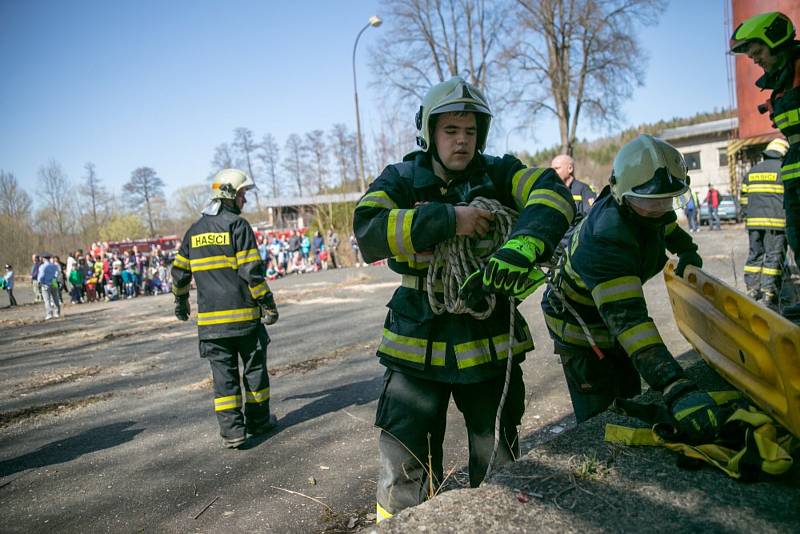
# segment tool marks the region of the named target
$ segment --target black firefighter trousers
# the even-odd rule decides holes
[[[270,393],[266,359],[269,340],[264,324],[259,323],[256,329],[250,334],[243,336],[205,340],[200,340],[200,355],[209,361],[212,372],[214,391],[214,406],[222,437],[228,439],[243,438],[247,431],[251,431],[268,422]],[[240,383],[239,360],[241,358],[243,369],[241,380],[244,386],[244,397]]]
[[[494,431],[496,414],[505,380],[505,375],[475,384],[453,384],[431,381],[388,369],[384,379],[384,389],[378,404],[375,424],[382,430],[379,440],[380,462],[377,490],[378,521],[388,518],[404,509],[421,503],[438,489],[443,480],[443,445],[448,407],[451,393],[458,408],[464,416],[468,435],[470,486],[477,487],[483,479],[494,445]],[[524,386],[520,366],[515,363],[501,418],[501,438],[493,468],[512,462],[520,455],[517,431],[524,409]]]
[[[783,268],[786,252],[786,237],[784,231],[778,230],[750,229],[748,233],[749,237],[749,254],[744,270],[744,278],[748,292],[767,292],[777,295],[780,290]]]

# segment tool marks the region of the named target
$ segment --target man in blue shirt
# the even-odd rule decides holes
[[[38,281],[41,293],[45,306],[45,320],[60,317],[60,299],[58,293],[58,266],[51,262],[50,256],[45,256],[38,272]]]

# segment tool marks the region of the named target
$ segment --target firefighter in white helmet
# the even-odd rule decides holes
[[[248,174],[236,169],[225,169],[216,174],[213,180],[211,200],[201,216],[186,233],[172,267],[173,291],[175,298],[175,316],[184,322],[190,317],[189,288],[193,276],[197,289],[197,320],[201,356],[209,361],[212,371],[214,390],[214,406],[224,447],[237,448],[244,444],[248,435],[256,436],[265,434],[276,426],[277,420],[269,409],[270,391],[266,359],[269,337],[261,319],[270,325],[277,321],[278,314],[272,293],[265,278],[265,266],[259,255],[254,234],[250,225],[240,214],[246,200],[246,193],[256,186]],[[243,367],[241,374],[243,387],[240,383],[239,360]]]

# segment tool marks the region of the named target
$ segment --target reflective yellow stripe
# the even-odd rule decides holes
[[[250,294],[253,299],[257,300],[265,296],[270,290],[266,282],[262,282],[254,286],[249,288]]]
[[[579,293],[568,283],[565,282],[561,284],[560,289],[569,299],[584,305],[589,306],[594,306],[595,304],[594,300],[588,296]]]
[[[363,207],[377,207],[391,210],[397,208],[397,204],[392,200],[386,192],[382,191],[375,191],[365,194],[359,202],[356,208]]]
[[[231,395],[233,396],[220,397],[214,399],[215,411],[220,411],[233,409],[237,408],[241,408],[242,404],[242,399],[241,395]]]
[[[425,364],[425,359],[428,340],[425,339],[399,335],[384,327],[383,338],[379,347],[378,351],[399,359],[419,364]],[[442,342],[432,342],[431,365],[436,366],[444,366],[445,362],[445,355],[446,343]]]
[[[800,177],[800,162],[794,163],[785,165],[781,167],[781,177],[784,182]]]
[[[745,273],[758,274],[762,273],[762,267],[758,266],[749,265],[745,265],[744,270]]]
[[[746,197],[742,197],[740,200],[740,204],[743,205],[747,205],[748,203],[748,198]]]
[[[379,523],[384,520],[392,518],[394,514],[392,514],[387,511],[378,503],[375,505],[377,506],[376,511],[377,509],[376,518],[376,523]]]
[[[427,268],[430,264],[433,258],[433,254],[429,254],[419,255],[415,254],[410,256],[400,255],[394,256],[394,259],[399,262],[407,263],[410,267],[416,269],[420,269]]]
[[[270,388],[266,388],[261,390],[253,392],[246,392],[247,403],[255,404],[259,404],[269,400],[270,396]]]
[[[556,192],[548,189],[536,189],[531,192],[525,208],[539,204],[547,206],[558,211],[564,215],[568,222],[571,222],[574,216],[575,210],[574,204],[569,202]]]
[[[172,293],[176,296],[180,296],[188,294],[190,291],[190,284],[185,285],[187,286],[182,287],[178,287],[177,284],[173,284],[172,291]]]
[[[585,283],[582,279],[573,268],[571,264],[571,260],[569,255],[566,260],[564,265],[566,274],[570,277],[570,279],[576,283],[580,287],[584,289],[588,289]],[[577,228],[575,234],[573,234],[572,243],[577,243],[578,240],[577,235]],[[574,250],[572,246],[570,248]]]
[[[783,272],[779,269],[770,268],[766,267],[762,267],[762,273],[769,276],[777,276],[781,274]]]
[[[535,183],[541,175],[547,169],[541,168],[527,168],[516,172],[512,179],[512,190],[514,193],[514,199],[517,209],[520,210],[526,205],[531,191]]]
[[[190,263],[188,259],[177,253],[173,263],[173,266],[183,270],[190,271]]]
[[[663,341],[655,325],[652,321],[647,321],[626,330],[619,334],[618,339],[623,348],[629,356],[640,350],[654,345],[663,344]]]
[[[194,271],[202,271],[228,268],[233,269],[237,269],[237,262],[235,257],[220,255],[214,256],[190,260],[191,270]]]
[[[455,345],[454,349],[459,369],[464,369],[491,362],[492,360],[489,339],[483,339],[475,340],[465,343]],[[509,338],[508,334],[502,334],[492,338],[492,342],[494,346],[497,360],[502,360],[508,357]],[[533,344],[530,339],[520,342],[515,339],[512,350],[513,354],[518,354],[523,351],[529,350],[533,348]]]
[[[592,291],[592,296],[595,302],[598,307],[610,303],[622,300],[638,298],[644,299],[641,281],[637,276],[624,276],[597,285]]]
[[[760,226],[772,228],[785,228],[786,224],[785,219],[779,218],[755,217],[746,217],[746,226]]]
[[[387,237],[389,248],[393,255],[400,255],[411,256],[416,252],[413,248],[411,240],[411,228],[415,211],[412,209],[390,209],[387,225]]]
[[[778,129],[783,129],[783,128],[800,124],[800,109],[792,109],[780,114],[775,116],[774,121],[775,124]]]
[[[247,250],[236,252],[236,258],[237,264],[240,265],[247,263],[253,262],[262,261],[257,249],[247,249]]]
[[[558,318],[545,314],[545,321],[547,326],[556,337],[568,344],[586,347],[590,347],[591,345],[582,329],[579,325],[566,322]],[[595,326],[587,325],[592,336],[599,347],[604,348],[610,348],[614,346],[614,340],[609,331],[604,326]]]
[[[748,194],[758,193],[777,194],[784,194],[784,186],[781,184],[758,184],[756,185],[751,185],[748,190]]]
[[[582,196],[580,195],[574,195],[573,193],[572,197],[575,202],[581,202],[582,200]]]
[[[260,319],[260,307],[254,307],[252,308],[245,308],[198,313],[198,319],[197,324],[200,326],[206,326],[210,325],[231,323],[255,320]]]
[[[672,222],[674,223],[669,223],[665,228],[665,236],[669,236],[677,227],[677,222]]]

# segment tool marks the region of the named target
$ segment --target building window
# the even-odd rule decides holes
[[[719,148],[719,166],[722,167],[726,167],[728,164],[728,155],[727,148]]]
[[[700,153],[699,151],[697,152],[692,152],[683,154],[688,170],[701,170]]]

